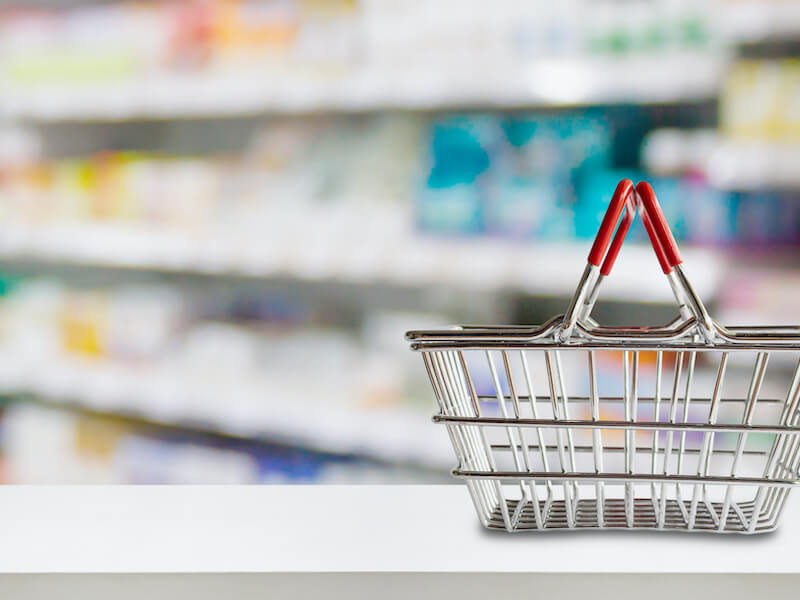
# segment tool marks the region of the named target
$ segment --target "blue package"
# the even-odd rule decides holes
[[[553,187],[548,183],[535,178],[509,177],[497,184],[485,200],[484,213],[484,221],[487,232],[507,237],[518,238],[541,237],[546,230],[543,226],[556,206],[556,199],[553,193]]]
[[[712,187],[705,181],[692,178],[683,179],[680,195],[681,207],[686,219],[686,238],[693,243],[702,245],[711,244],[723,244],[732,242],[736,235],[733,205],[730,193]]]
[[[484,231],[484,221],[483,217],[484,205],[482,194],[477,186],[465,183],[439,188],[428,188],[423,190],[416,200],[416,219],[418,228],[423,232],[434,233],[461,234],[474,234]]]
[[[603,217],[608,207],[616,187],[621,180],[626,178],[636,182],[645,178],[642,174],[634,170],[611,170],[605,169],[585,173],[579,183],[574,219],[574,225],[575,235],[581,239],[593,239],[596,235]],[[632,227],[628,235],[634,239],[639,236],[636,227]]]
[[[611,134],[608,122],[594,111],[549,115],[527,113],[496,116],[475,114],[454,116],[434,120],[431,124],[430,167],[425,183],[416,200],[417,225],[422,231],[455,234],[487,233],[518,238],[563,239],[581,235],[591,238],[597,230],[596,203],[578,204],[576,191],[587,177],[598,171],[607,171],[611,160]],[[604,194],[609,197],[615,186],[615,181]]]
[[[497,117],[483,115],[463,115],[433,121],[431,125],[430,152],[430,170],[423,189],[416,200],[417,224],[422,231],[453,233],[475,233],[483,231],[483,189],[489,182],[483,181],[491,165],[491,156],[498,153],[497,147],[503,140],[502,132]]]
[[[653,189],[674,237],[678,240],[687,239],[688,215],[692,207],[686,204],[688,200],[683,179],[676,177],[663,177],[643,176],[644,180],[649,182]],[[645,230],[642,228],[638,228],[640,232]]]

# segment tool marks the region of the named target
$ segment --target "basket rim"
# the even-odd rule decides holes
[[[699,322],[693,318],[678,320],[664,326],[650,327],[588,327],[581,322],[576,325],[577,335],[564,342],[558,338],[565,317],[561,314],[542,325],[491,325],[487,326],[461,325],[438,329],[409,331],[404,335],[413,350],[482,349],[536,349],[607,349],[656,350],[660,349],[709,351],[722,350],[778,350],[795,351],[800,350],[800,326],[790,325],[743,326],[723,326],[714,322],[716,337],[710,342],[696,335]]]

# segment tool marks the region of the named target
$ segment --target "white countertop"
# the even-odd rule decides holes
[[[555,532],[510,534],[484,531],[479,525],[466,489],[461,486],[173,486],[0,486],[0,573],[207,573],[555,573],[800,574],[800,502],[795,496],[786,508],[778,532],[759,536],[641,532]]]

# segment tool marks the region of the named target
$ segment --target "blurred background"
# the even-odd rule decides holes
[[[611,193],[621,177],[652,182],[682,248],[688,274],[716,318],[726,324],[798,323],[800,256],[800,2],[776,0],[561,0],[439,0],[84,0],[1,2],[0,16],[0,481],[63,483],[447,482],[454,461],[446,433],[429,422],[436,405],[421,361],[402,339],[405,330],[459,323],[538,323],[564,311]],[[662,324],[675,314],[670,291],[637,223],[594,312],[602,323]]]

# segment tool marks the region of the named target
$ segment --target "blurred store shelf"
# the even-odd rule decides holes
[[[800,190],[800,171],[797,167],[800,154],[800,144],[793,142],[782,143],[773,141],[748,140],[727,140],[719,143],[708,164],[708,175],[710,183],[721,189],[744,191],[754,191],[778,189]]]
[[[504,108],[627,103],[663,103],[700,101],[713,97],[717,93],[726,62],[724,58],[701,53],[677,53],[673,55],[625,58],[539,59],[520,69],[501,65],[480,75],[457,65],[444,71],[438,68],[410,73],[364,72],[333,82],[292,78],[283,82],[254,73],[232,76],[221,73],[189,75],[168,75],[120,83],[113,86],[47,86],[7,90],[0,104],[0,114],[6,118],[42,121],[101,121],[239,116],[266,113],[352,112],[394,109],[428,110],[460,107]]]
[[[620,103],[659,103],[692,101],[714,97],[737,43],[793,36],[800,30],[800,10],[793,1],[756,2],[751,0],[623,3],[574,0],[553,3],[498,0],[489,6],[482,2],[410,2],[244,3],[213,0],[208,2],[142,3],[72,3],[83,7],[53,6],[44,11],[8,10],[0,13],[0,29],[7,55],[0,60],[0,116],[41,121],[196,118],[265,113],[344,112],[401,108],[524,107]]]
[[[532,323],[562,312],[580,277],[597,227],[620,178],[651,181],[678,240],[690,280],[715,317],[725,324],[795,323],[798,285],[800,100],[800,3],[793,0],[564,0],[557,2],[518,0],[327,0],[177,0],[165,3],[133,0],[12,3],[0,1],[0,430],[0,481],[33,482],[245,483],[287,481],[419,481],[444,475],[454,460],[446,433],[429,420],[435,407],[424,367],[403,342],[403,331],[452,323]],[[650,325],[674,310],[674,298],[638,222],[600,294],[599,321]],[[728,377],[746,387],[753,367],[749,356],[733,357]],[[789,376],[797,356],[772,357],[769,367]],[[698,360],[697,382],[714,381],[709,366]],[[287,451],[336,457],[277,457]],[[566,380],[571,391],[586,382]]]
[[[430,411],[401,406],[381,407],[357,407],[347,398],[348,390],[331,389],[321,401],[302,400],[304,394],[314,394],[319,400],[319,389],[304,391],[305,382],[297,382],[293,393],[284,385],[270,387],[258,373],[216,382],[212,385],[195,377],[185,377],[157,366],[143,366],[105,360],[96,361],[64,358],[44,363],[40,360],[26,360],[11,348],[2,348],[0,352],[0,395],[11,396],[25,394],[39,397],[51,404],[146,420],[153,423],[293,446],[342,455],[356,455],[396,464],[417,465],[427,468],[444,469],[452,466],[452,453],[447,436],[437,435],[430,420]]]
[[[741,191],[768,191],[782,190],[797,191],[800,187],[800,172],[797,167],[800,154],[800,142],[787,135],[785,140],[742,136],[738,137],[721,135],[714,130],[702,129],[691,130],[664,129],[651,132],[647,137],[643,146],[643,162],[649,172],[673,175],[702,174],[709,184],[718,190]],[[788,123],[782,131],[791,131]]]
[[[755,42],[772,39],[795,37],[800,33],[800,4],[793,0],[774,0],[770,1],[748,0],[735,0],[723,4],[724,8],[720,11],[722,19],[722,24],[726,32],[731,38],[740,42]]]
[[[506,291],[539,296],[565,296],[573,293],[588,254],[589,241],[531,242],[485,237],[450,237],[424,236],[412,230],[408,216],[398,215],[402,208],[365,209],[344,219],[328,218],[320,212],[317,219],[294,222],[276,219],[271,227],[254,237],[242,232],[226,235],[200,231],[194,234],[162,228],[106,223],[40,226],[0,225],[0,261],[8,264],[18,261],[188,273],[210,276],[231,275],[258,278],[293,278],[309,281],[332,281],[364,285],[447,288],[487,291]],[[651,248],[643,244],[625,247],[615,272],[604,284],[604,299],[656,302],[673,302],[673,297],[658,267]],[[705,298],[713,298],[723,274],[723,262],[714,251],[690,247],[683,255],[699,294]]]

